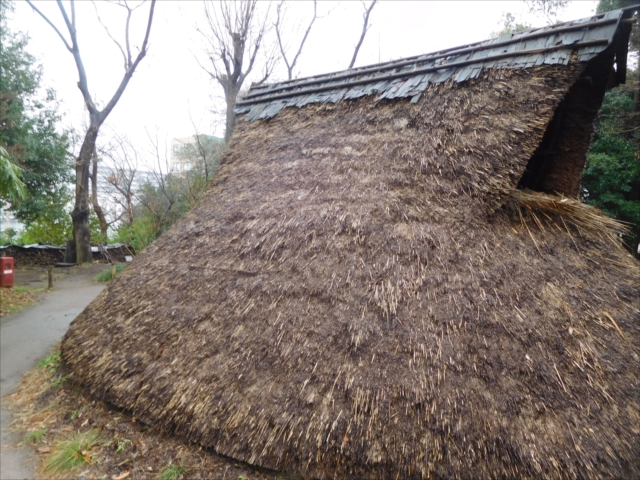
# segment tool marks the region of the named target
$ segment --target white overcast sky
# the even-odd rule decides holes
[[[195,125],[200,132],[223,136],[222,121],[210,113],[216,104],[220,107],[221,90],[196,63],[194,55],[206,61],[202,54],[201,42],[193,26],[202,19],[202,2],[160,0],[157,4],[151,35],[149,53],[139,66],[125,93],[107,121],[107,128],[100,131],[103,139],[114,131],[139,143],[147,143],[145,128],[165,138],[192,135]],[[525,3],[517,1],[383,1],[376,6],[371,15],[371,26],[359,55],[356,66],[405,57],[488,39],[492,31],[499,30],[503,12],[512,12],[520,22],[526,22],[535,27],[546,25],[546,19],[528,14]],[[65,124],[81,129],[85,114],[81,95],[76,85],[78,76],[72,57],[53,30],[23,1],[18,0],[11,24],[14,31],[23,31],[30,36],[29,50],[44,67],[44,85],[56,89]],[[362,28],[363,3],[354,1],[333,2],[319,1],[319,14],[324,17],[317,20],[310,34],[296,70],[300,77],[346,69]],[[99,104],[104,105],[112,95],[123,74],[123,63],[118,49],[95,19],[93,3],[82,1],[76,4],[79,44],[87,71],[90,89]],[[297,1],[288,3],[288,27],[285,31],[293,44],[302,35],[302,28],[296,33],[296,24],[308,22],[313,3]],[[123,32],[123,18],[119,8],[100,2],[96,2],[103,20],[115,36]],[[559,17],[563,21],[590,16],[595,12],[596,1],[574,0]],[[148,4],[135,11],[131,45],[141,45]],[[63,30],[62,18],[54,2],[42,0],[36,4]],[[261,2],[259,6],[264,12],[269,4]],[[280,71],[277,79],[284,79],[284,71]]]

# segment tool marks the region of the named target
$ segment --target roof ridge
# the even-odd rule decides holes
[[[344,99],[352,99],[375,93],[380,94],[380,98],[411,98],[415,102],[430,83],[442,83],[452,77],[458,82],[475,78],[484,70],[490,68],[529,68],[545,64],[567,64],[574,53],[578,62],[587,62],[602,52],[613,42],[622,20],[633,7],[627,7],[549,26],[541,27],[484,41],[369,66],[266,85],[252,86],[248,94],[236,103],[235,113],[248,113],[244,120],[271,118],[287,106],[303,106],[309,103],[328,102],[336,103]]]

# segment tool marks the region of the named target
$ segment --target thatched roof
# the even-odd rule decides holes
[[[224,454],[257,465],[319,478],[639,477],[640,469],[640,267],[619,245],[620,225],[574,199],[595,116],[607,86],[616,83],[628,34],[627,13],[619,11],[604,25],[595,17],[584,22],[591,35],[613,24],[608,37],[586,61],[569,45],[563,62],[523,63],[517,68],[482,68],[475,77],[429,82],[414,103],[410,98],[381,99],[375,92],[349,100],[312,102],[279,110],[271,119],[240,122],[205,200],[143,253],[73,322],[63,344],[63,355],[75,378],[99,396],[147,421]],[[577,30],[543,36],[550,45]]]

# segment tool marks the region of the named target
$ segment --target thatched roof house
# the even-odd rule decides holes
[[[630,11],[619,11],[410,59],[253,89],[238,107],[239,125],[205,200],[147,250],[73,322],[63,344],[63,356],[76,378],[98,395],[138,417],[224,454],[256,465],[322,478],[401,478],[640,477],[640,267],[618,244],[619,225],[575,199],[595,116],[606,89],[624,80]]]

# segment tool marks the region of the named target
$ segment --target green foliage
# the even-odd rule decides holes
[[[637,65],[637,60],[640,49],[640,30],[636,23],[631,30],[629,49],[630,65],[634,64],[632,57],[636,58],[636,70],[627,69],[627,83],[607,92],[597,120],[595,133],[582,181],[585,201],[600,208],[614,217],[631,224],[631,234],[625,240],[631,252],[637,255],[640,238],[640,70]],[[637,0],[599,0],[597,8],[598,13],[637,5]]]
[[[183,161],[188,161],[190,165],[189,173],[196,177],[201,178],[207,183],[219,165],[221,156],[225,147],[224,140],[210,135],[200,134],[193,136],[193,143],[184,144],[178,153],[178,157]]]
[[[123,226],[118,229],[117,239],[118,241],[132,246],[136,253],[140,253],[155,240],[157,234],[152,215],[142,213],[142,215],[135,219],[131,225]]]
[[[77,433],[66,437],[52,449],[51,453],[45,458],[42,465],[45,473],[55,475],[68,474],[70,470],[90,462],[93,455],[94,449],[99,443],[99,436],[97,430],[92,429],[83,434]]]
[[[508,34],[517,33],[529,30],[533,27],[527,23],[518,23],[514,15],[509,12],[503,12],[501,20],[502,27],[499,31],[494,31],[490,34],[490,38],[496,38]]]
[[[131,440],[127,439],[119,440],[121,439],[116,439],[116,445],[117,443],[116,449],[116,453],[120,453],[125,450],[126,446],[132,444]]]
[[[559,14],[565,9],[569,2],[569,0],[525,0],[530,13],[543,16],[547,19],[548,24],[554,24],[560,22]]]
[[[116,433],[114,438],[105,444],[103,445],[108,448],[115,448],[115,453],[120,453],[124,451],[128,445],[132,445],[132,441],[128,439],[120,439]]]
[[[633,91],[623,86],[606,92],[603,104],[596,122],[595,134],[588,157],[588,162],[583,174],[582,182],[584,201],[596,206],[615,218],[631,224],[632,235],[626,239],[632,252],[636,253],[640,235],[640,133],[633,123]]]
[[[158,473],[157,478],[160,480],[179,480],[185,477],[186,473],[186,468],[182,465],[176,465],[170,464],[165,467]]]
[[[182,171],[175,171],[166,175],[156,172],[143,183],[135,192],[123,193],[127,187],[126,180],[119,191],[123,196],[123,203],[127,203],[132,197],[135,201],[130,209],[131,213],[119,227],[114,240],[131,245],[138,254],[174,224],[196,204],[205,194],[211,179],[218,167],[225,145],[223,140],[209,135],[193,135],[188,143],[184,143],[176,154],[182,165],[189,165]],[[127,142],[119,142],[117,156],[114,160],[122,165],[130,165],[129,159],[138,158],[134,146]],[[122,179],[127,180],[123,168]]]
[[[112,274],[112,269],[108,268],[93,277],[96,281],[103,282],[107,283],[113,281]],[[126,268],[127,264],[123,264],[116,265],[116,277],[120,273]]]
[[[1,0],[0,8],[0,145],[7,153],[6,157],[10,163],[20,167],[23,185],[27,195],[20,198],[9,187],[15,181],[5,183],[5,171],[0,192],[0,207],[6,208],[9,203],[17,218],[24,222],[35,220],[54,205],[62,211],[67,190],[66,184],[71,178],[71,161],[68,154],[69,141],[67,135],[58,131],[59,117],[56,113],[55,93],[50,89],[44,96],[41,87],[41,69],[35,62],[35,58],[26,51],[28,39],[25,35],[11,32],[7,20],[13,8],[10,2]]]
[[[26,227],[22,235],[22,239],[25,244],[31,244],[38,243],[56,245],[64,245],[66,240],[72,237],[73,228],[71,219],[68,213],[64,210],[58,209],[56,205],[51,205],[52,208],[44,210],[41,215],[32,220]]]
[[[12,244],[21,245],[23,244],[21,235],[12,228],[7,228],[4,232],[0,232],[0,245],[5,245]]]
[[[59,209],[52,199],[50,207],[52,208],[45,209],[43,213],[28,224],[21,236],[21,241],[25,244],[33,244],[37,243],[55,245],[64,245],[67,239],[72,238],[73,227],[70,212],[63,209]],[[100,238],[100,226],[98,218],[92,210],[90,217],[90,227],[92,238]]]
[[[54,374],[60,366],[62,361],[61,354],[62,352],[58,351],[53,353],[39,362],[38,367],[46,370],[48,374]]]
[[[45,369],[47,373],[50,377],[50,383],[52,388],[58,387],[68,379],[70,375],[57,374],[57,371],[60,366],[62,362],[61,354],[59,351],[53,353],[44,359],[39,363],[39,368]]]
[[[140,203],[134,207],[134,222],[130,225],[125,225],[118,230],[118,241],[134,246],[135,252],[139,253],[186,214],[204,195],[209,182],[204,174],[195,167],[192,171],[176,174],[170,174],[163,177],[158,186],[148,182],[142,185],[137,195]]]
[[[136,209],[136,216],[146,216],[152,224],[155,232],[156,237],[160,235],[165,231],[187,212],[189,208],[189,204],[185,196],[181,194],[180,187],[182,179],[178,175],[170,174],[163,177],[161,185],[155,185],[148,182],[142,185],[138,195],[140,203]]]
[[[0,197],[5,198],[14,203],[26,199],[27,195],[26,189],[24,184],[22,181],[22,169],[18,166],[12,163],[6,150],[0,145],[0,176],[3,180],[0,184]]]
[[[24,442],[30,444],[34,444],[41,443],[48,433],[48,429],[44,428],[44,429],[33,430],[26,433],[24,437]]]
[[[599,0],[596,10],[596,13],[603,13],[609,11],[627,7],[633,6],[638,4],[637,0]]]
[[[67,375],[57,375],[52,378],[50,382],[51,388],[54,388],[59,386],[67,380],[70,376],[70,374],[65,374]]]
[[[560,22],[558,15],[565,9],[570,0],[525,0],[526,5],[530,13],[544,17],[548,25],[554,24]],[[534,27],[528,23],[521,23],[517,22],[516,18],[511,12],[503,12],[501,22],[502,27],[498,31],[494,31],[490,34],[490,38],[498,37],[503,35],[517,33],[530,30]]]

